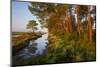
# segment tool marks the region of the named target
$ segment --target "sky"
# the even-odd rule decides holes
[[[31,30],[27,29],[26,30],[26,25],[27,25],[29,20],[36,20],[36,22],[38,23],[38,27],[37,25],[39,31],[41,28],[40,29],[40,25],[37,18],[33,15],[31,13],[28,9],[29,2],[21,2],[13,1],[12,4],[12,32],[27,32]]]

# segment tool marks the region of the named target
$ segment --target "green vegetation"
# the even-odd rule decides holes
[[[35,33],[31,32],[27,33],[29,32],[13,32],[12,35],[13,33],[12,38],[12,45],[13,51],[13,55],[16,55],[18,51],[19,51],[25,47],[28,46],[29,40],[31,39],[35,40],[40,37],[42,37],[40,36],[44,33],[39,32]]]
[[[13,55],[16,55],[18,52],[19,51],[25,47],[28,46],[29,40],[31,39],[35,40],[40,37],[42,37],[40,36],[44,33],[38,32],[36,34],[35,30],[37,30],[37,27],[36,26],[38,25],[35,20],[30,20],[28,24],[27,25],[27,29],[32,29],[32,32],[13,32],[12,35],[12,45],[13,51]]]
[[[27,29],[32,29],[34,33],[34,30],[37,30],[37,27],[35,26],[39,25],[35,22],[37,21],[32,20],[31,19],[27,25]]]
[[[73,33],[74,34],[59,35],[57,37],[57,34],[54,38],[54,35],[49,38],[51,42],[49,43],[47,49],[48,49],[47,53],[46,53],[42,55],[27,59],[24,59],[19,62],[16,63],[16,65],[25,65],[29,64],[27,65],[34,64],[43,64],[60,63],[71,62],[86,61],[95,61],[96,58],[95,49],[96,51],[95,46],[95,42],[90,43],[83,37],[76,38],[78,37]]]
[[[96,33],[95,31],[96,29],[92,27],[96,22],[95,23],[95,6],[81,5],[75,5],[67,4],[69,5],[61,4],[57,4],[41,3],[34,3],[30,2],[32,3],[28,6],[31,13],[41,20],[41,23],[47,24],[48,32],[49,37],[48,38],[49,43],[47,47],[48,51],[45,56],[45,58],[42,57],[36,64],[41,64],[42,62],[47,63],[56,63],[69,62],[86,61],[92,61],[96,60],[96,43],[95,38],[96,40],[95,33]],[[75,18],[74,14],[78,15]],[[40,60],[43,60],[41,63]],[[33,60],[34,62],[36,61],[34,60]],[[93,15],[94,15],[94,16],[90,16]],[[91,9],[92,7],[92,11]],[[83,20],[84,18],[84,22]]]
[[[96,59],[96,35],[96,28],[93,28],[93,25],[96,24],[95,20],[95,16],[92,17],[91,15],[95,15],[95,6],[85,5],[74,5],[68,4],[70,5],[61,4],[57,4],[39,3],[33,3],[32,1],[28,7],[31,13],[37,17],[40,22],[43,26],[48,28],[48,42],[49,42],[47,46],[47,50],[45,51],[43,55],[39,55],[28,59],[24,59],[14,63],[16,65],[20,65],[35,64],[39,64],[56,63],[74,62],[85,61],[95,61]],[[77,15],[76,17],[74,16],[75,14]]]

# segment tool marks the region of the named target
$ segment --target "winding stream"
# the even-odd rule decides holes
[[[47,38],[48,40],[48,33],[47,33],[43,35],[39,38],[35,40],[30,40],[28,46],[23,49],[18,53],[17,58],[26,59],[33,57],[33,56],[42,55],[46,49],[46,47],[48,42]]]

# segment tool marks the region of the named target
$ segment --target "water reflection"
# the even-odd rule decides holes
[[[40,55],[44,53],[43,52],[46,48],[48,40],[47,41],[48,35],[49,34],[46,34],[42,35],[42,37],[37,39],[37,40],[34,42],[38,44],[36,45],[37,49],[35,53],[36,55]]]
[[[48,40],[47,41],[48,36],[47,32],[46,34],[42,35],[42,37],[41,37],[34,41],[35,40],[30,40],[28,46],[26,47],[18,53],[17,58],[26,59],[33,57],[33,56],[42,55],[46,49],[47,44]]]

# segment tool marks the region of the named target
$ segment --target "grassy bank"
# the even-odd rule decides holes
[[[38,32],[40,33],[35,33],[21,32],[13,32],[12,35],[12,47],[13,55],[14,55],[20,50],[28,45],[30,39],[31,41],[31,39],[35,40],[40,37],[41,37],[43,33]]]
[[[16,66],[17,65],[29,65],[36,64],[34,65],[39,64],[46,64],[59,63],[74,62],[94,61],[96,60],[96,47],[95,40],[94,40],[91,42],[88,41],[85,37],[86,36],[85,33],[83,37],[83,34],[82,34],[79,36],[74,33],[71,33],[63,35],[59,33],[60,34],[56,33],[52,33],[54,34],[49,33],[49,36],[48,41],[49,39],[49,44],[47,46],[47,52],[44,54],[43,55],[34,57],[34,55],[32,58],[26,59],[21,60],[17,62],[14,62]],[[95,39],[95,35],[94,38],[92,39]]]
[[[75,33],[70,33],[63,35],[64,34],[53,33],[52,36],[50,34],[49,38],[48,53],[48,55],[50,59],[47,60],[52,62],[50,63],[58,63],[67,62],[71,62],[86,61],[95,61],[96,59],[96,45],[95,41],[96,43],[95,39],[95,35],[93,37],[94,41],[93,39],[92,42],[89,42],[87,38],[86,39],[86,34],[82,34],[79,36]],[[94,34],[96,33],[92,33]]]

